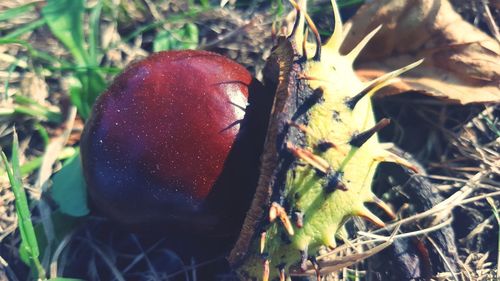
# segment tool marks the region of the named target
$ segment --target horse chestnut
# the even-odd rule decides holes
[[[81,147],[82,162],[91,202],[99,211],[116,221],[127,224],[138,224],[159,222],[181,231],[197,229],[213,235],[235,235],[241,226],[243,218],[252,198],[258,175],[258,164],[267,125],[267,115],[262,113],[270,110],[271,96],[265,96],[260,85],[244,67],[220,55],[204,51],[172,51],[158,53],[128,67],[97,100],[82,136]],[[249,90],[252,94],[247,101]]]

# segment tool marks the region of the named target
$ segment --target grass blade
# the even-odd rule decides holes
[[[14,108],[16,113],[19,113],[29,115],[38,118],[42,120],[51,122],[56,123],[60,123],[62,120],[62,116],[61,112],[55,110],[40,104],[36,101],[28,97],[20,95],[14,95],[15,106]]]
[[[89,44],[89,60],[93,65],[97,66],[97,59],[99,48],[98,44],[99,40],[100,30],[100,17],[103,5],[102,0],[99,0],[95,6],[92,10],[90,14],[89,21],[90,24],[88,40]]]
[[[22,241],[20,251],[24,251],[27,253],[32,264],[32,270],[37,272],[39,279],[45,279],[45,272],[39,260],[39,251],[38,244],[31,218],[31,214],[26,196],[21,179],[19,163],[19,145],[17,135],[18,134],[14,131],[11,160],[11,165],[9,162],[4,152],[2,151],[1,155],[15,198],[15,205],[18,218],[18,225]]]
[[[157,52],[167,50],[195,49],[198,45],[199,37],[198,39],[199,34],[197,26],[191,23],[187,23],[182,27],[177,29],[165,30],[159,31],[153,43],[153,48],[154,52]]]
[[[35,3],[30,3],[21,6],[12,8],[0,13],[0,21],[4,21],[12,19],[17,17],[28,12],[32,11],[35,5]]]
[[[42,14],[53,35],[58,39],[66,46],[73,56],[78,65],[88,65],[88,56],[84,49],[85,43],[83,33],[83,26],[84,0],[48,0],[46,5],[42,10]]]
[[[34,21],[17,28],[16,29],[16,30],[3,36],[1,39],[7,40],[11,39],[15,39],[26,33],[30,32],[44,25],[45,23],[45,19],[39,19]]]
[[[5,44],[18,44],[26,48],[31,57],[43,60],[47,62],[51,63],[52,66],[56,68],[59,67],[69,67],[71,64],[67,61],[61,58],[57,58],[49,54],[50,53],[43,52],[34,48],[30,43],[24,40],[16,39],[8,39],[0,38],[0,45]]]
[[[78,110],[82,118],[86,119],[89,115],[91,107],[97,97],[106,88],[106,82],[96,66],[98,65],[97,58],[97,46],[98,26],[93,27],[90,35],[88,47],[94,49],[89,52],[85,50],[87,46],[84,39],[83,26],[83,18],[85,9],[83,0],[48,0],[47,5],[42,9],[42,14],[53,34],[57,38],[63,43],[72,55],[78,67],[75,76],[80,82],[81,86],[80,90],[71,92],[71,99]],[[101,7],[99,3],[90,16],[91,23],[99,20]]]

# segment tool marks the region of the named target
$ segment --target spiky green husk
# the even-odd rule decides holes
[[[353,216],[363,216],[381,227],[384,223],[364,206],[366,202],[379,201],[370,189],[378,162],[390,161],[406,164],[404,160],[398,158],[383,149],[375,134],[359,143],[359,134],[372,128],[376,125],[369,96],[392,78],[417,65],[412,65],[382,77],[370,83],[362,83],[352,69],[354,59],[375,32],[370,33],[350,54],[344,56],[339,53],[342,35],[342,29],[337,8],[332,0],[336,21],[335,31],[328,43],[318,50],[317,45],[303,43],[303,17],[298,17],[296,30],[276,48],[271,58],[279,68],[277,92],[264,154],[263,174],[257,191],[258,195],[252,207],[261,210],[248,215],[255,217],[260,216],[260,223],[254,218],[247,219],[245,227],[254,227],[249,249],[244,253],[233,251],[230,261],[237,266],[237,271],[243,278],[251,280],[279,278],[280,271],[287,272],[290,267],[303,265],[308,257],[317,255],[320,248],[324,246],[331,248],[336,247],[336,237],[344,236],[342,227],[346,220]],[[318,93],[322,94],[309,106],[305,106]],[[332,186],[332,178],[339,178],[339,184]],[[243,259],[233,257],[245,254]],[[298,214],[304,218],[298,222]],[[284,207],[279,210],[272,206]],[[330,145],[325,149],[325,142]],[[266,162],[267,158],[275,159]]]

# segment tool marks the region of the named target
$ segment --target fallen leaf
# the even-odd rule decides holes
[[[50,191],[53,200],[59,205],[59,209],[61,213],[74,217],[81,217],[87,215],[89,211],[87,200],[85,178],[84,180],[79,151],[76,152],[72,157],[66,160],[61,170],[52,177],[53,183],[52,189]]]
[[[361,76],[367,80],[420,59],[425,58],[424,64],[404,76],[401,80],[382,91],[381,95],[390,95],[412,90],[458,104],[500,102],[500,46],[497,41],[466,21],[455,11],[447,0],[413,0],[409,1],[384,0],[365,3],[350,21],[351,27],[344,42],[343,49],[347,53],[367,34],[382,23],[383,27],[371,41],[359,57],[357,67]]]

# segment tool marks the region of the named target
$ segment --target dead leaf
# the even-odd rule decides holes
[[[497,41],[466,21],[455,11],[447,0],[413,0],[409,1],[383,0],[366,3],[350,21],[351,26],[343,46],[345,52],[350,50],[367,34],[382,23],[383,27],[360,56],[357,67],[361,76],[368,79],[378,75],[403,66],[422,58],[426,59],[424,65],[420,66],[406,75],[397,83],[383,90],[382,95],[389,95],[411,90],[416,91],[451,102],[458,104],[500,102],[500,47]]]

